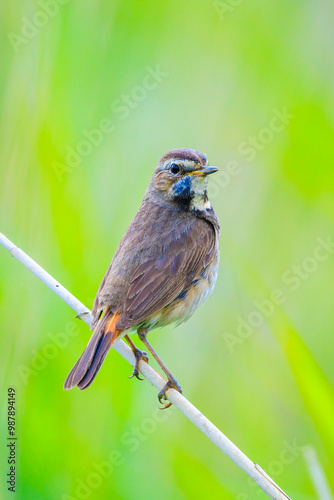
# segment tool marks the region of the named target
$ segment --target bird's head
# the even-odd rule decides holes
[[[165,201],[176,204],[185,208],[197,210],[205,210],[209,205],[207,193],[207,185],[208,181],[207,176],[217,171],[218,167],[208,166],[207,158],[201,153],[192,149],[176,149],[168,152],[160,159],[152,177],[149,187],[149,192],[161,198]]]

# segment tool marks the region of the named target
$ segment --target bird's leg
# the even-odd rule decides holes
[[[130,335],[125,335],[126,340],[130,346],[135,357],[135,364],[134,369],[131,376],[128,378],[133,378],[134,376],[138,379],[140,380],[144,380],[145,379],[139,377],[139,364],[141,360],[148,362],[149,359],[146,352],[139,349],[138,349],[129,336]]]
[[[171,406],[173,404],[171,402],[164,404],[161,399],[168,400],[166,393],[168,389],[172,388],[176,390],[182,394],[182,390],[180,386],[175,378],[160,358],[147,339],[147,331],[139,329],[137,332],[140,339],[144,344],[153,356],[161,368],[167,376],[167,382],[163,388],[158,395],[159,402],[164,405],[162,409],[165,409]]]

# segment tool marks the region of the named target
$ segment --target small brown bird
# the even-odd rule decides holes
[[[93,319],[92,326],[95,330],[86,348],[65,381],[64,388],[70,389],[76,386],[83,390],[92,383],[113,343],[124,336],[134,353],[136,361],[132,376],[139,378],[139,365],[141,360],[148,362],[147,354],[136,347],[129,336],[129,332],[137,332],[140,339],[151,353],[167,376],[167,383],[158,395],[159,401],[166,398],[166,391],[171,387],[182,393],[181,387],[147,340],[148,331],[171,324],[176,326],[189,319],[199,306],[204,303],[213,290],[217,278],[219,259],[218,241],[220,230],[218,219],[208,199],[207,190],[207,176],[217,171],[216,167],[209,166],[206,157],[198,151],[190,149],[175,149],[162,156],[154,172],[139,210],[124,235],[98,290],[92,309]]]

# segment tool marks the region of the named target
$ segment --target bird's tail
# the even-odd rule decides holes
[[[119,313],[113,314],[107,310],[100,320],[87,346],[77,362],[67,377],[64,384],[64,389],[67,390],[71,389],[76,386],[80,389],[85,389],[93,382],[108,352],[117,338],[120,332],[115,328],[120,315]]]

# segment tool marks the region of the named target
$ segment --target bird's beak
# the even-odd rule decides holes
[[[211,166],[204,166],[199,169],[195,171],[190,172],[189,175],[195,175],[203,177],[214,173],[218,171],[219,170],[217,167]]]

